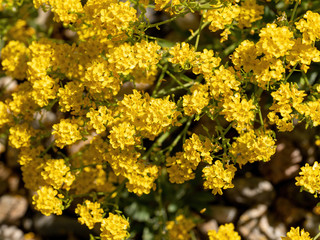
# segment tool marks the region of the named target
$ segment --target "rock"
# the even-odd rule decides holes
[[[191,29],[195,31],[196,30],[199,28],[200,16],[194,13],[188,13],[184,15],[184,16],[177,19],[176,22],[180,29],[186,30],[190,30]]]
[[[266,177],[264,178],[275,184],[287,179],[293,178],[299,172],[300,166],[299,164],[302,160],[302,154],[300,150],[294,146],[292,142],[287,140],[281,139],[283,140],[278,140],[277,149],[275,154],[269,162],[261,162],[259,165],[259,169],[261,173]]]
[[[18,228],[15,226],[1,225],[0,228],[0,239],[5,240],[22,240],[24,239],[24,235],[23,231]]]
[[[310,212],[309,211],[306,215],[306,218],[303,224],[303,228],[310,233],[311,236],[315,236],[319,233],[320,217],[320,216],[314,214]]]
[[[40,235],[45,239],[63,239],[67,236],[71,235],[76,236],[80,239],[89,239],[89,235],[90,231],[86,226],[79,223],[76,218],[73,218],[65,216],[58,216],[54,215],[46,216],[38,214],[34,218],[34,228],[36,233]]]
[[[270,182],[258,177],[252,177],[250,178],[240,178],[233,181],[234,188],[226,190],[225,193],[226,198],[232,203],[239,204],[247,206],[252,206],[258,204],[265,204],[270,205],[275,197],[275,191],[272,184]]]
[[[209,216],[216,220],[219,224],[223,224],[227,223],[234,222],[236,217],[237,217],[238,211],[236,207],[220,205],[215,205],[217,206],[211,206],[208,210],[208,212]]]
[[[18,195],[4,195],[0,197],[0,223],[7,222],[11,223],[15,222],[24,216],[26,212],[28,207],[28,203],[26,198],[22,196]]]
[[[268,206],[264,204],[260,204],[244,212],[240,217],[238,223],[239,224],[241,225],[252,219],[256,219],[260,217],[264,214],[265,214],[268,208]]]
[[[57,122],[57,115],[51,111],[48,111],[44,109],[41,109],[41,110],[35,113],[34,114],[34,120],[32,123],[32,127],[36,129],[37,129],[41,128],[40,123],[41,121],[41,124],[45,125],[45,127],[48,127]]]
[[[13,169],[14,168],[19,168],[20,166],[20,164],[18,162],[18,153],[17,149],[14,148],[9,145],[6,150],[6,151],[5,155],[6,153],[5,159],[6,157],[6,162],[7,166]]]
[[[18,191],[21,178],[16,174],[12,174],[8,179],[8,183],[9,189],[11,193],[16,193]]]
[[[14,90],[15,90],[18,85],[18,83],[16,79],[15,81],[12,77],[8,76],[5,76],[0,78],[0,88],[4,88],[5,89],[4,91],[6,94]]]
[[[6,150],[5,140],[2,138],[0,138],[0,154],[4,153]]]
[[[239,233],[247,239],[250,240],[262,240],[266,239],[267,240],[266,236],[261,232],[258,226],[259,222],[259,217],[260,217],[265,213],[266,213],[268,206],[266,205],[260,204],[253,208],[248,210],[241,215],[240,217],[237,225]]]
[[[216,220],[214,219],[212,219],[208,221],[201,224],[200,224],[198,228],[201,233],[205,236],[207,236],[209,230],[213,230],[218,231],[218,224]]]
[[[0,162],[0,196],[5,193],[8,187],[8,182],[7,180],[11,173],[12,172],[11,169],[7,168],[3,162]]]
[[[302,221],[305,217],[306,216],[306,212],[304,209],[296,207],[290,200],[281,197],[276,200],[276,204],[275,205],[276,211],[279,216],[279,218],[283,221],[289,226],[295,225]]]
[[[243,213],[240,217],[237,226],[239,232],[245,239],[250,240],[280,240],[281,236],[285,236],[286,232],[286,228],[284,224],[280,222],[276,221],[275,217],[267,213],[268,206],[264,204],[260,204]]]
[[[248,210],[241,215],[238,222],[237,227],[239,233],[247,239],[251,239],[260,240],[266,239],[266,236],[260,231],[258,227],[259,221],[259,217],[261,217],[267,210],[267,205],[260,204],[253,208]]]
[[[286,226],[282,223],[278,221],[276,221],[274,217],[271,216],[273,215],[263,215],[260,219],[259,223],[259,227],[261,231],[262,232],[266,235],[268,240],[277,240],[286,235]]]

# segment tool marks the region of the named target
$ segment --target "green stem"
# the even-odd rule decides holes
[[[202,14],[199,26],[199,29],[195,44],[195,50],[196,52],[199,44],[199,42],[202,29],[203,20],[203,16]]]
[[[125,184],[127,181],[127,179],[126,179],[122,181],[121,184],[116,187],[116,189],[109,193],[108,192],[108,196],[104,199],[104,204],[102,205],[106,205],[110,204],[108,202],[114,193],[117,192],[117,196],[115,197],[117,197],[115,203],[117,207],[116,207],[118,210],[119,194],[121,190],[122,192],[123,187],[124,189]]]
[[[182,137],[184,138],[183,141],[184,143],[185,139],[185,138],[187,131],[189,128],[191,124],[193,117],[190,117],[187,122],[184,128],[180,133],[173,141],[171,145],[162,151],[168,150],[170,153],[173,149],[178,143]]]
[[[162,198],[161,178],[161,174],[158,179],[158,188],[156,200],[158,201],[159,209],[159,224],[160,222],[159,234],[162,238],[166,235],[165,228],[166,218],[167,220],[166,212],[163,205]]]
[[[172,88],[170,88],[167,92],[165,89],[161,89],[154,97],[158,97],[166,95],[171,95],[169,94],[173,93],[178,90],[187,88],[195,84],[192,82],[188,82],[190,83],[187,83],[182,86],[179,85],[179,86]]]
[[[145,31],[150,28],[156,27],[159,31],[161,29],[157,28],[161,25],[171,22],[177,19],[178,16],[181,16],[179,15],[177,16],[176,16],[172,18],[166,20],[162,22],[151,24],[145,28],[147,29],[144,30]]]
[[[304,71],[303,70],[301,71],[303,78],[305,86],[306,84],[310,89],[311,86],[308,80],[308,78]]]
[[[289,74],[288,75],[285,79],[285,83],[287,81],[292,74],[296,68],[298,64],[299,63],[296,63]]]
[[[298,5],[299,5],[299,1],[296,1],[293,11],[292,15],[291,16],[290,21],[291,23],[294,19],[297,9]]]
[[[157,147],[161,146],[164,141],[168,138],[177,127],[173,128],[173,131],[169,132],[169,131],[162,134],[152,145],[142,157],[142,159],[147,159],[151,153],[154,148]],[[186,120],[186,118],[183,118],[180,122],[182,125]]]
[[[55,141],[51,142],[49,146],[43,151],[45,152],[42,152],[40,156],[42,157],[54,146],[54,142]]]
[[[235,48],[239,45],[240,42],[239,41],[232,44],[226,48],[225,49],[223,52],[224,57],[225,56],[227,56],[232,52],[233,52]]]
[[[151,96],[154,97],[154,96],[157,92],[162,82],[162,80],[164,76],[166,71],[167,71],[168,65],[167,63],[164,67],[163,69],[162,67],[162,71],[159,77],[156,85],[154,90],[153,91]]]
[[[167,70],[164,70],[164,68],[165,67],[163,67],[159,64],[156,65],[161,69],[165,71],[166,75],[167,74],[175,81],[180,85],[183,86],[183,84],[171,73]]]
[[[152,145],[145,153],[141,158],[146,160],[149,156],[154,148],[162,145],[162,144],[165,140],[166,139],[170,136],[171,133],[170,132],[166,132],[162,134]]]
[[[320,236],[320,232],[312,239],[314,240],[318,239]]]
[[[80,167],[76,168],[71,168],[70,171],[74,171],[81,170],[81,172],[84,168],[89,167],[96,167],[97,165],[101,165],[99,164],[87,164],[89,165],[84,165]]]
[[[233,124],[233,123],[232,121],[229,125],[224,131],[220,137],[223,138],[224,138],[227,133],[231,128]]]
[[[194,37],[198,36],[199,32],[203,29],[211,23],[212,22],[205,22],[202,26],[201,30],[199,29],[201,28],[198,29],[191,35],[184,41],[187,42],[191,41]]]
[[[260,123],[264,130],[264,124],[262,115],[260,107],[258,113],[259,115]]]
[[[78,194],[74,194],[70,195],[70,198],[74,199],[75,198],[79,198],[86,197],[92,195],[91,191],[90,193]],[[96,192],[95,194],[99,196],[104,196],[109,192]]]

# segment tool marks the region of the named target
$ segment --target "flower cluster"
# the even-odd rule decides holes
[[[315,194],[316,197],[317,195],[320,190],[319,179],[320,181],[320,167],[318,163],[319,162],[314,162],[313,166],[311,166],[307,163],[304,167],[301,168],[301,172],[298,174],[301,176],[296,177],[296,185],[299,186],[303,187],[304,189],[312,194]]]
[[[175,240],[173,239],[180,240],[186,240],[191,239],[190,231],[195,227],[195,225],[191,219],[187,219],[184,215],[180,215],[175,218],[175,221],[170,221],[166,222],[166,227],[168,231],[168,236],[170,240]]]
[[[121,240],[128,237],[129,235],[127,231],[128,225],[129,227],[129,222],[124,218],[120,216],[109,213],[109,214],[108,218],[106,218],[102,219],[101,224],[101,233],[100,235],[102,240],[107,240],[111,239],[116,240]]]
[[[100,204],[96,202],[94,202],[94,203],[88,200],[86,200],[83,205],[78,204],[76,210],[75,208],[75,213],[79,215],[78,221],[82,224],[84,224],[90,229],[92,229],[97,222],[101,222],[103,218],[103,211],[100,207]]]
[[[212,193],[215,194],[219,193],[218,194],[222,195],[222,189],[224,189],[233,188],[234,186],[232,183],[236,170],[235,166],[228,164],[224,165],[221,161],[217,160],[214,164],[208,166],[203,169],[203,176],[205,180],[204,183],[204,188],[207,189],[212,189]]]
[[[105,0],[33,0],[34,9],[28,5],[29,1],[0,0],[0,11],[5,17],[0,32],[2,37],[0,74],[9,77],[13,87],[0,83],[0,138],[6,138],[7,145],[16,149],[25,187],[36,194],[32,198],[36,209],[46,215],[55,214],[60,215],[65,208],[72,208],[72,200],[82,198],[74,211],[79,216],[78,221],[91,229],[99,223],[102,240],[129,238],[129,221],[122,215],[122,211],[134,220],[148,219],[154,226],[143,230],[145,235],[154,230],[154,239],[190,239],[196,222],[178,212],[179,203],[170,204],[164,201],[182,201],[180,195],[172,196],[162,191],[185,192],[196,183],[216,195],[234,186],[232,182],[238,169],[246,164],[261,161],[269,161],[276,151],[276,133],[293,131],[296,124],[306,122],[307,126],[315,127],[320,125],[320,86],[317,82],[318,71],[314,63],[320,62],[320,14],[308,9],[307,4],[297,12],[301,1],[220,0],[216,1],[176,0],[135,1]],[[313,166],[305,165],[296,179],[296,185],[318,196],[320,169],[316,161]],[[208,231],[209,239],[240,239],[232,224],[226,224],[217,231]],[[37,26],[37,20],[28,21],[40,7],[53,13],[52,19],[48,20],[49,28]],[[154,196],[159,210],[139,216],[134,214],[135,209],[144,208],[135,202],[149,201]],[[292,228],[284,239],[310,238],[303,230]],[[151,23],[150,9],[161,12],[169,12],[163,21]],[[161,27],[166,30],[180,26],[186,29],[161,37],[153,33]],[[180,20],[186,21],[191,16],[197,21],[198,29],[184,25]],[[57,26],[64,30],[57,34]],[[280,17],[280,6],[284,6]],[[182,212],[194,211],[187,208]],[[13,20],[6,16],[16,16]]]
[[[214,230],[209,230],[208,234],[209,238],[209,240],[229,240],[227,239],[241,240],[241,238],[239,234],[235,231],[234,230],[234,226],[231,222],[230,224],[221,225],[219,228],[218,232],[217,232]]]
[[[300,233],[300,229],[299,227],[295,228],[291,227],[290,231],[288,232],[286,237],[281,237],[281,240],[310,240],[312,239],[308,236],[311,235],[303,229],[302,228]]]

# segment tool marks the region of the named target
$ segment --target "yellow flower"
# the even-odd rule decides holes
[[[183,68],[181,69],[190,69],[193,65],[194,62],[196,58],[196,53],[193,46],[191,46],[187,43],[184,42],[180,43],[182,44],[178,43],[173,47],[170,49],[169,53],[174,56],[168,59],[168,61],[174,64],[181,64],[179,65]]]
[[[218,67],[221,61],[222,60],[218,57],[214,57],[214,53],[213,50],[210,50],[204,49],[203,52],[196,52],[196,57],[193,63],[193,67],[192,69],[193,73],[198,74],[204,74],[204,76],[209,76],[211,75],[214,68]]]
[[[274,139],[271,137],[269,132],[263,133],[256,132],[252,130],[248,131],[250,132],[243,133],[237,138],[235,142],[233,142],[231,147],[230,152],[235,158],[235,161],[239,164],[240,168],[249,161],[251,163],[257,161],[269,161],[272,155],[275,154],[276,148]]]
[[[93,229],[95,223],[100,222],[102,221],[103,217],[103,209],[100,208],[100,203],[96,202],[92,202],[88,200],[87,199],[84,203],[84,205],[78,204],[76,210],[75,208],[75,213],[79,215],[78,221],[82,224],[85,224],[89,229]]]
[[[320,193],[320,166],[317,161],[315,162],[314,162],[313,166],[309,166],[308,162],[304,167],[302,167],[300,172],[299,173],[300,176],[296,177],[296,185],[301,187],[312,194],[314,194],[314,195],[316,198],[319,191]]]
[[[27,65],[28,50],[27,48],[23,42],[15,41],[10,41],[1,51],[2,64],[3,68],[6,72],[6,74],[22,81],[25,77],[26,79]]]
[[[223,110],[222,108],[221,114],[224,115],[226,120],[230,122],[235,121],[235,126],[236,128],[239,132],[253,128],[252,127],[252,122],[254,121],[255,117],[255,113],[256,107],[253,103],[253,101],[251,98],[249,101],[242,97],[241,97],[239,93],[236,93],[232,96],[226,97],[223,99],[224,101],[222,104]]]
[[[262,19],[262,15],[264,14],[264,6],[256,4],[256,0],[246,0],[241,4],[239,14],[238,27],[242,28],[245,27],[251,27],[253,22]]]
[[[0,101],[0,128],[4,126],[6,124],[10,123],[12,121],[12,117],[9,112],[9,108],[8,107],[4,102]]]
[[[304,14],[303,19],[301,19],[297,22],[295,23],[298,30],[303,33],[303,38],[302,43],[310,44],[314,44],[314,42],[320,39],[320,25],[319,27],[320,16],[317,12],[307,11],[305,15]]]
[[[110,140],[110,142],[113,148],[121,148],[122,150],[127,147],[133,146],[139,143],[139,139],[135,136],[136,132],[134,126],[127,122],[124,122],[112,127],[110,131],[110,135],[108,136]]]
[[[212,5],[213,9],[208,10],[205,14],[204,12],[204,18],[206,22],[211,22],[209,29],[214,32],[224,29],[226,26],[232,24],[233,20],[238,19],[240,13],[240,9],[239,5],[235,4],[225,4],[225,6],[217,4],[218,5]]]
[[[298,90],[297,86],[288,83],[284,84],[284,83],[280,85],[279,89],[271,94],[273,98],[273,104],[269,109],[274,111],[269,112],[268,117],[271,123],[276,125],[280,131],[289,131],[293,130],[293,126],[292,121],[296,116],[293,112],[293,108],[299,111],[303,111],[301,103],[306,95],[304,90]],[[276,114],[278,113],[280,114],[281,118]]]
[[[73,110],[73,113],[79,113],[81,109],[81,106],[85,104],[85,100],[83,98],[83,92],[84,88],[83,84],[76,82],[69,82],[63,87],[65,88],[59,88],[57,95],[59,98],[59,105],[62,112],[70,111]]]
[[[121,240],[125,239],[130,236],[128,232],[127,231],[128,226],[129,228],[129,223],[127,220],[120,216],[109,213],[109,214],[108,218],[106,218],[102,219],[101,226],[100,230],[102,231],[100,235],[101,239],[104,240]]]
[[[61,119],[59,124],[54,124],[52,128],[55,130],[51,133],[55,136],[55,141],[56,145],[60,148],[62,148],[66,145],[70,145],[83,138],[82,137],[80,131],[79,123],[80,122],[75,119]]]
[[[266,28],[261,29],[260,34],[259,33],[260,38],[256,46],[257,46],[258,52],[264,54],[268,57],[274,57],[278,58],[284,56],[288,53],[289,49],[290,51],[294,45],[293,34],[294,33],[289,30],[289,28],[285,26],[279,27],[275,24],[271,24],[267,24]]]
[[[285,60],[289,62],[291,66],[295,66],[298,63],[300,63],[304,72],[307,72],[308,68],[311,63],[311,61],[316,62],[320,62],[320,51],[315,47],[310,44],[305,44],[301,38],[299,38],[295,40],[295,44],[291,50],[289,52],[288,57],[287,55]]]
[[[241,238],[237,232],[235,231],[234,230],[234,225],[231,223],[223,225],[222,224],[219,228],[218,232],[214,231],[216,230],[211,230],[208,232],[209,240],[241,240]]]
[[[22,42],[26,44],[30,37],[31,37],[36,33],[35,29],[27,26],[27,22],[26,21],[22,19],[18,19],[14,26],[11,27],[7,33],[7,36],[8,40],[16,40]],[[1,2],[0,4],[1,6]]]
[[[191,138],[187,139],[183,145],[184,152],[180,152],[176,153],[176,155],[172,157],[168,157],[166,160],[167,171],[169,175],[169,181],[172,183],[176,183],[180,184],[195,177],[194,171],[202,160],[208,163],[212,164],[212,157],[209,155],[215,150],[212,144],[207,137],[204,142],[200,140],[199,135],[193,134]]]
[[[126,121],[130,123],[135,127],[135,131],[140,133],[144,137],[148,138],[152,140],[162,132],[166,130],[170,126],[176,124],[177,118],[180,114],[176,109],[177,107],[175,103],[169,100],[169,96],[164,99],[150,97],[148,93],[143,94],[136,90],[133,90],[133,93],[129,95],[125,95],[123,99],[119,102],[119,106],[115,112],[115,114],[120,115],[119,121],[123,122]]]
[[[75,178],[75,176],[70,172],[70,168],[66,165],[64,160],[62,159],[49,159],[45,164],[44,169],[41,173],[42,176],[48,185],[51,185],[53,188],[58,189],[62,188],[68,190],[69,190],[71,185],[73,182]]]
[[[183,103],[184,111],[187,116],[191,116],[194,114],[199,114],[203,111],[201,110],[208,105],[210,99],[209,98],[208,85],[196,84],[191,87],[190,92],[191,90],[191,95],[184,95],[183,98]]]
[[[300,229],[299,227],[295,228],[291,227],[290,231],[288,232],[286,237],[281,237],[281,240],[311,240],[313,239],[309,237],[309,233],[307,232],[303,229],[302,228],[300,233]]]
[[[222,189],[224,189],[233,188],[234,186],[232,183],[232,178],[233,180],[236,170],[236,169],[233,165],[225,164],[223,167],[223,163],[221,161],[217,160],[214,164],[207,166],[203,169],[203,175],[202,175],[205,181],[204,182],[204,188],[207,189],[212,189],[212,193],[215,194],[219,193],[218,194],[222,195]]]
[[[24,123],[22,124],[16,125],[10,128],[9,131],[10,135],[9,136],[9,141],[10,145],[16,148],[26,147],[30,147],[31,143],[30,141],[32,136],[34,136],[35,132],[35,130],[34,129],[30,127],[28,123]]]
[[[62,22],[66,24],[68,24],[72,22],[76,22],[78,19],[80,14],[83,13],[83,8],[80,0],[33,0],[34,8],[38,8],[43,5],[49,4],[51,6],[51,10],[54,14],[54,20],[58,22]]]
[[[169,240],[187,240],[191,239],[191,235],[190,232],[195,226],[195,225],[191,219],[187,219],[184,215],[180,215],[175,218],[175,221],[170,221],[166,222],[166,227],[168,231],[168,234]]]
[[[47,216],[51,215],[52,214],[61,215],[63,206],[62,204],[62,200],[57,197],[58,193],[58,191],[53,189],[52,187],[44,186],[39,190],[38,190],[36,195],[33,196],[33,202],[31,202],[35,205],[35,209],[39,211],[43,214]]]
[[[214,99],[219,100],[221,96],[229,97],[229,96],[233,95],[233,90],[238,91],[241,84],[236,78],[236,74],[233,68],[232,67],[226,68],[224,66],[220,66],[219,69],[215,69],[212,74],[209,74],[204,76],[207,83],[209,87],[210,94]]]

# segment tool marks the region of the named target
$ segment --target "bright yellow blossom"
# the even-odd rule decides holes
[[[232,183],[236,170],[236,168],[231,164],[227,164],[223,165],[222,161],[216,160],[214,164],[207,166],[203,169],[204,187],[206,189],[212,189],[212,193],[215,194],[219,193],[218,194],[222,195],[222,189],[224,189],[233,188],[234,186]]]
[[[239,234],[235,231],[234,230],[234,225],[231,223],[223,225],[222,224],[219,228],[218,232],[214,231],[216,230],[211,230],[208,232],[209,240],[241,240],[241,238]]]
[[[33,202],[31,202],[35,205],[35,209],[39,211],[43,214],[47,216],[51,215],[52,214],[61,215],[62,213],[62,207],[63,209],[62,201],[61,199],[57,197],[58,193],[58,191],[52,188],[53,187],[44,186],[39,190],[38,190],[36,195],[33,196]]]
[[[175,218],[175,221],[170,221],[166,222],[166,227],[168,231],[168,234],[169,240],[187,240],[191,239],[190,231],[195,227],[195,225],[192,220],[187,218],[183,215],[180,215]]]
[[[311,240],[313,239],[309,237],[310,234],[303,229],[302,228],[300,233],[300,229],[299,227],[295,228],[291,227],[290,231],[288,232],[286,237],[281,237],[281,240]]]
[[[64,189],[69,190],[71,185],[76,177],[70,172],[70,167],[66,165],[64,160],[62,159],[50,159],[48,160],[47,160],[44,166],[44,170],[40,173],[48,185],[50,185],[55,189]]]
[[[302,43],[311,44],[320,39],[320,27],[318,23],[319,23],[320,19],[320,14],[315,12],[309,11],[308,10],[306,14],[304,14],[303,19],[301,19],[297,22],[295,23],[298,30],[303,33],[303,38]]]
[[[101,226],[100,230],[102,231],[100,235],[101,239],[104,240],[121,240],[125,238],[129,237],[129,232],[128,234],[127,230],[129,226],[129,222],[121,216],[115,215],[111,213],[110,212],[108,218],[106,218],[102,219]]]
[[[26,78],[27,66],[27,60],[28,50],[24,43],[23,42],[15,41],[10,41],[1,51],[2,64],[3,68],[6,72],[7,75],[11,76],[20,80],[22,80]]]
[[[317,161],[315,162],[314,162],[313,166],[311,166],[307,163],[304,167],[302,167],[300,172],[299,173],[300,176],[296,177],[296,185],[299,186],[303,187],[303,189],[304,189],[317,197],[318,192],[320,192],[320,166]]]
[[[82,224],[85,224],[89,229],[93,229],[95,223],[101,222],[103,218],[103,209],[101,209],[100,204],[101,203],[96,202],[92,202],[88,200],[85,200],[83,205],[79,204],[78,204],[76,210],[75,208],[75,213],[79,215],[78,221]]]
[[[55,136],[55,141],[56,145],[60,148],[62,148],[66,145],[70,145],[83,138],[82,137],[80,131],[79,123],[77,120],[73,119],[60,119],[62,120],[58,123],[53,125],[53,127],[51,127],[55,130],[51,133]]]

